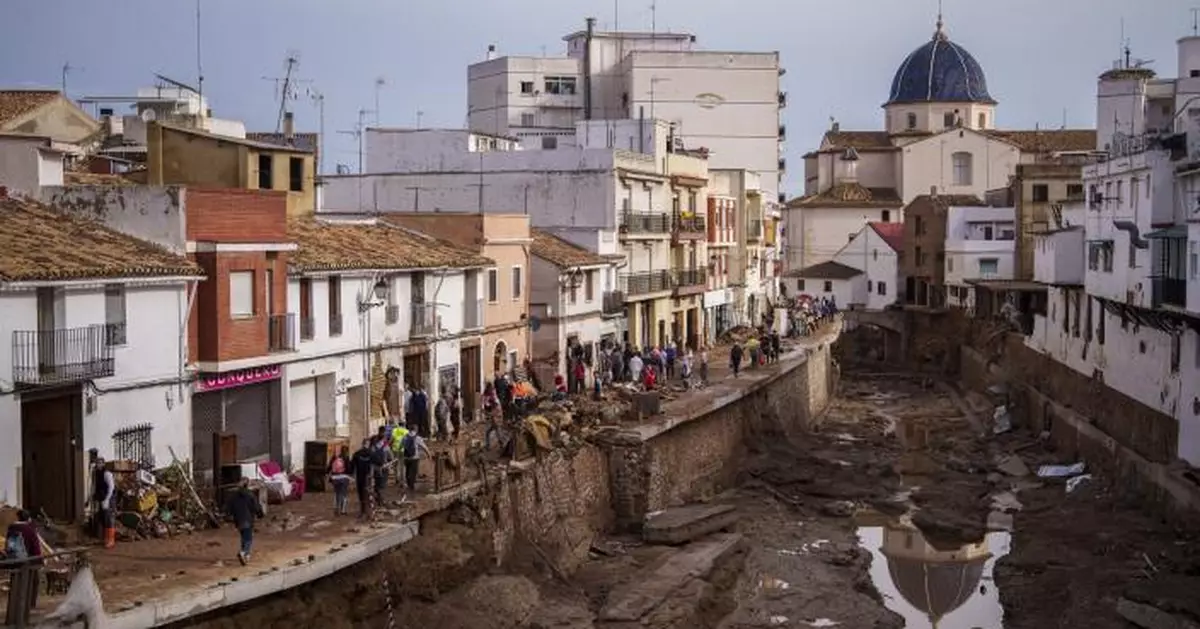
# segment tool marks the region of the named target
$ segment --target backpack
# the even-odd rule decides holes
[[[339,456],[334,458],[331,467],[332,474],[337,475],[341,475],[345,473],[345,467],[346,469],[345,460]]]
[[[27,549],[24,538],[19,532],[10,532],[6,537],[6,543],[5,548],[6,556],[11,559],[24,559],[30,557]]]
[[[416,434],[411,433],[404,437],[402,444],[404,457],[408,459],[415,459],[417,455]]]

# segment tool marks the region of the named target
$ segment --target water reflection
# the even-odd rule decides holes
[[[936,547],[927,541],[912,523],[884,521],[880,525],[859,527],[858,532],[860,545],[872,553],[870,574],[887,607],[904,618],[908,629],[1003,629],[1003,610],[992,577],[995,561],[1009,552],[1010,534],[1001,532],[990,533],[980,541],[949,549]]]

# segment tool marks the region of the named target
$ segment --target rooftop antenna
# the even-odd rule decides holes
[[[318,154],[318,174],[324,174],[324,163],[326,148],[324,144],[325,128],[325,95],[316,88],[310,87],[307,91],[308,97],[318,106],[319,122],[319,127],[317,148]]]
[[[375,79],[374,86],[374,104],[375,108],[374,113],[374,121],[376,126],[380,126],[380,113],[381,109],[380,104],[380,94],[382,89],[386,84],[386,79],[382,76],[380,76]]]
[[[1131,54],[1130,47],[1130,41],[1125,34],[1125,22],[1124,18],[1120,18],[1120,54],[1118,63],[1120,64],[1122,59],[1124,64],[1121,68],[1128,69],[1130,66],[1130,58]]]
[[[1193,36],[1200,35],[1200,8],[1193,8],[1190,9],[1193,19],[1193,27],[1192,25]]]
[[[357,115],[357,121],[352,130],[340,130],[336,133],[349,135],[355,138],[357,142],[358,162],[357,169],[359,174],[363,174],[363,135],[366,116],[375,112],[364,109],[359,109]]]
[[[71,71],[78,69],[71,65],[68,60],[61,68],[61,91],[64,97],[67,97],[67,92],[68,76]]]
[[[297,67],[299,62],[297,55],[294,53],[290,53],[285,60],[285,75],[282,80],[282,87],[280,91],[280,104],[277,119],[276,134],[281,132],[285,112],[287,109],[287,101],[296,97],[295,91],[296,85],[293,78],[293,73]]]
[[[613,15],[614,19],[613,26],[613,32],[619,32],[619,0],[613,0]],[[1196,13],[1196,10],[1193,10],[1193,13]]]
[[[202,108],[203,104],[203,85],[204,79],[202,61],[201,13],[201,0],[195,0],[196,50],[197,78],[197,85],[196,92]]]
[[[657,4],[656,0],[652,0],[650,6],[651,15],[652,21],[651,29],[652,35],[652,39],[656,38],[657,30],[657,24],[656,20],[657,12]]]

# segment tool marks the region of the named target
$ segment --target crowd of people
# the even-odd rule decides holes
[[[808,336],[822,325],[830,321],[838,314],[839,310],[835,299],[829,297],[815,298],[809,295],[801,295],[787,301],[787,307],[791,323],[789,327],[788,334],[792,337]]]

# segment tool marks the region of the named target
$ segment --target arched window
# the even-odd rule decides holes
[[[917,125],[917,115],[914,113],[907,113],[907,129],[911,130],[916,129]]]
[[[953,185],[958,186],[972,186],[972,175],[973,161],[972,154],[967,152],[957,152],[952,155],[952,175]]]
[[[978,118],[978,128],[982,130],[982,129],[986,129],[986,113],[979,113]]]

